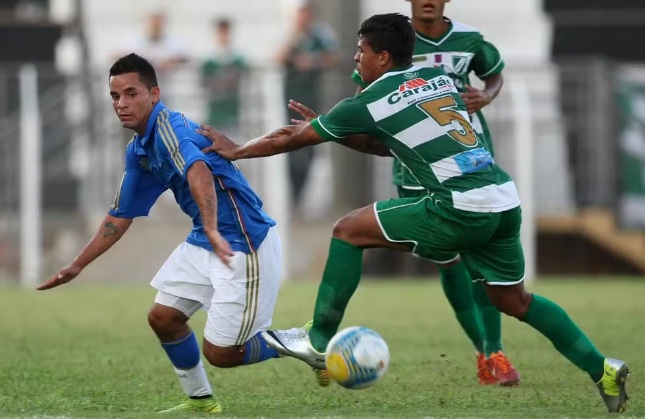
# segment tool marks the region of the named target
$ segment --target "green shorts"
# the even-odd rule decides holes
[[[427,190],[425,189],[407,189],[401,186],[397,186],[398,197],[401,198],[420,198],[427,194]]]
[[[375,206],[375,212],[383,234],[391,242],[403,243],[408,242],[413,246],[412,252],[421,257],[439,263],[447,263],[461,256],[473,280],[485,279],[489,284],[506,285],[522,282],[524,275],[524,259],[520,239],[521,211],[520,207],[497,213],[483,213],[462,211],[454,208],[450,204],[427,195],[417,198],[403,198],[377,202]]]

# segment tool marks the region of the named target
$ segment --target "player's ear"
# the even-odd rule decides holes
[[[379,53],[379,64],[384,67],[388,65],[391,61],[391,58],[390,53],[384,50]]]
[[[159,101],[160,97],[160,88],[157,86],[153,86],[150,91],[153,102],[156,103]]]

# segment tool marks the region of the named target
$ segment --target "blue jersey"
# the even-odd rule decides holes
[[[205,154],[200,150],[212,144],[209,140],[196,132],[198,125],[181,114],[168,110],[160,101],[153,109],[149,118],[145,136],[135,135],[126,148],[125,172],[109,214],[121,218],[131,218],[148,215],[151,208],[160,195],[168,189],[172,190],[179,207],[193,220],[193,227],[187,238],[187,242],[209,250],[213,250],[205,234],[198,206],[191,193],[186,176],[189,167],[197,161],[204,161],[212,171],[217,199],[218,231],[230,244],[233,250],[249,253],[257,249],[275,222],[262,209],[262,202],[249,185],[237,166],[215,153]]]

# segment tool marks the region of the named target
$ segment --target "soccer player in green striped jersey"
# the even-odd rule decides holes
[[[354,211],[340,219],[334,226],[328,257],[319,289],[311,327],[263,332],[266,342],[282,355],[295,357],[318,369],[326,368],[324,354],[327,344],[337,331],[347,306],[360,281],[364,248],[387,248],[411,252],[445,265],[450,264],[452,255],[459,253],[472,276],[485,278],[487,295],[499,310],[528,324],[548,338],[559,352],[579,368],[587,373],[596,384],[609,411],[624,411],[627,399],[625,384],[629,371],[624,361],[604,357],[561,307],[546,298],[527,292],[524,286],[524,258],[519,236],[521,221],[520,199],[510,176],[496,164],[469,122],[466,107],[450,77],[441,68],[422,68],[411,64],[415,32],[407,17],[395,13],[372,16],[362,23],[358,32],[357,69],[368,87],[356,96],[341,101],[327,114],[302,124],[283,127],[240,146],[212,127],[201,127],[198,131],[214,143],[207,151],[213,151],[230,160],[269,156],[330,141],[376,155],[396,155],[429,193],[419,198],[403,198],[381,201]]]
[[[466,105],[470,122],[478,137],[494,158],[494,150],[491,136],[481,109],[495,98],[502,87],[504,62],[495,46],[485,40],[479,31],[460,22],[450,20],[444,16],[445,3],[450,0],[408,0],[411,4],[412,22],[416,36],[412,62],[419,67],[441,67],[452,79]],[[501,333],[501,314],[488,298],[480,278],[470,278],[467,270],[456,255],[455,263],[448,267],[438,265],[442,287],[458,321],[476,349],[477,375],[479,384],[497,384],[508,386],[519,384],[520,375],[503,352]],[[399,198],[421,197],[427,193],[426,189],[398,158],[394,158],[392,174]],[[474,89],[470,84],[468,75],[472,72],[486,83],[483,90]],[[359,86],[359,91],[366,86],[356,69],[351,77]],[[472,292],[464,292],[468,288]]]

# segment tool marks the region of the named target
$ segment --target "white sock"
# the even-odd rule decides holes
[[[195,397],[211,395],[212,394],[212,390],[206,374],[204,366],[201,360],[196,366],[188,370],[184,370],[175,368],[175,371],[178,377],[180,383],[186,395],[190,397]]]

